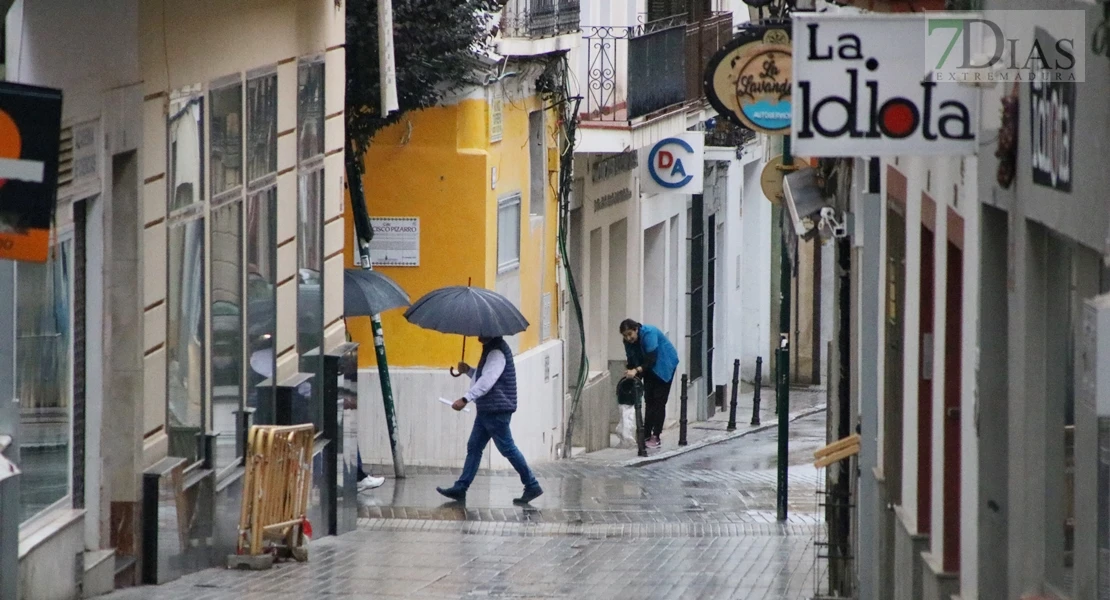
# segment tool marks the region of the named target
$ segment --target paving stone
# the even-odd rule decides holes
[[[817,500],[822,474],[804,463],[790,466],[788,520],[778,523],[775,509],[777,474],[774,468],[746,468],[746,461],[767,462],[757,456],[768,440],[755,433],[747,443],[741,439],[698,450],[666,462],[640,467],[623,467],[566,460],[535,469],[547,492],[528,507],[512,506],[511,499],[519,493],[519,480],[513,471],[481,471],[464,505],[448,502],[433,491],[435,486],[451,482],[458,470],[409,467],[405,480],[393,480],[359,499],[363,502],[357,530],[340,537],[324,537],[313,542],[308,563],[281,563],[262,573],[214,569],[191,574],[162,586],[123,590],[105,597],[109,600],[359,600],[400,598],[485,600],[506,598],[666,600],[724,598],[799,600],[813,597],[818,569],[814,557],[814,542],[824,535]],[[815,433],[790,456],[802,463],[819,436]]]

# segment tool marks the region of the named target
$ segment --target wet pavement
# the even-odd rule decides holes
[[[652,463],[661,460],[668,460],[675,456],[733,439],[770,430],[774,431],[777,427],[777,409],[774,389],[762,389],[758,410],[758,424],[752,424],[756,414],[755,395],[751,389],[738,394],[735,431],[727,431],[731,407],[727,404],[724,410],[718,408],[715,415],[708,420],[688,423],[686,446],[679,446],[680,430],[678,420],[670,421],[678,416],[678,404],[669,401],[667,408],[668,426],[661,435],[661,448],[647,449],[647,457],[640,457],[634,444],[604,449],[580,455],[574,459],[592,464],[619,466],[632,466]],[[813,386],[792,388],[790,392],[788,418],[791,422],[825,410],[827,398],[827,388]]]
[[[824,415],[820,413],[797,419],[791,426],[789,519],[783,524],[775,520],[775,430],[758,432],[643,467],[616,467],[574,460],[536,466],[536,472],[546,493],[524,509],[510,503],[522,491],[519,479],[513,471],[482,471],[463,504],[446,501],[433,488],[452,483],[459,470],[409,467],[406,480],[387,479],[386,485],[361,495],[359,530],[337,538],[324,538],[313,544],[309,563],[280,565],[265,573],[218,570],[202,571],[161,587],[126,590],[107,597],[113,600],[158,599],[193,600],[341,598],[347,600],[378,598],[456,599],[461,598],[659,598],[730,598],[792,600],[813,597],[815,568],[813,550],[819,523],[816,496],[818,473],[811,465],[813,451],[824,444]]]

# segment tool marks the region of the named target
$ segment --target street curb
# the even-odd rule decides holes
[[[653,456],[636,458],[618,462],[606,463],[605,466],[620,467],[638,467],[661,462],[692,451],[743,437],[752,434],[776,428],[779,424],[775,421],[768,424],[741,431],[735,431],[723,435],[707,438],[698,442]],[[788,422],[793,422],[797,420],[826,410],[828,404],[824,403],[815,407],[789,414]]]

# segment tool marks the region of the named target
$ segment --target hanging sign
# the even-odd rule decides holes
[[[793,111],[792,142],[795,153],[813,157],[918,155],[971,155],[977,151],[978,112],[978,90],[968,86],[935,82],[926,59],[927,15],[861,15],[814,13],[794,13]]]
[[[1072,148],[1075,126],[1076,81],[1047,77],[1039,77],[1030,82],[1030,104],[1032,179],[1035,184],[1052,188],[1059,191],[1070,193],[1072,189]],[[1037,28],[1036,33],[1038,38],[1050,36],[1043,29]]]
[[[744,29],[712,57],[708,64],[704,82],[707,98],[717,111],[731,121],[755,131],[770,134],[784,134],[791,128],[792,84],[792,51],[789,31],[782,25],[772,26],[752,26]]]
[[[644,193],[666,193],[699,194],[703,193],[704,171],[704,132],[688,132],[681,135],[662,139],[649,149],[641,149],[648,156],[639,162],[644,165],[640,180],[640,191]]]
[[[33,262],[45,262],[48,256],[50,241],[50,230],[57,190],[62,103],[62,92],[58,90],[0,81],[0,258]]]

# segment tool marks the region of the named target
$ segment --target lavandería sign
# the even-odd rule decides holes
[[[954,83],[939,84],[933,81],[926,60],[927,23],[925,15],[841,15],[798,13],[794,15],[793,56],[793,107],[792,140],[796,154],[804,156],[974,155],[978,128],[976,89]]]

